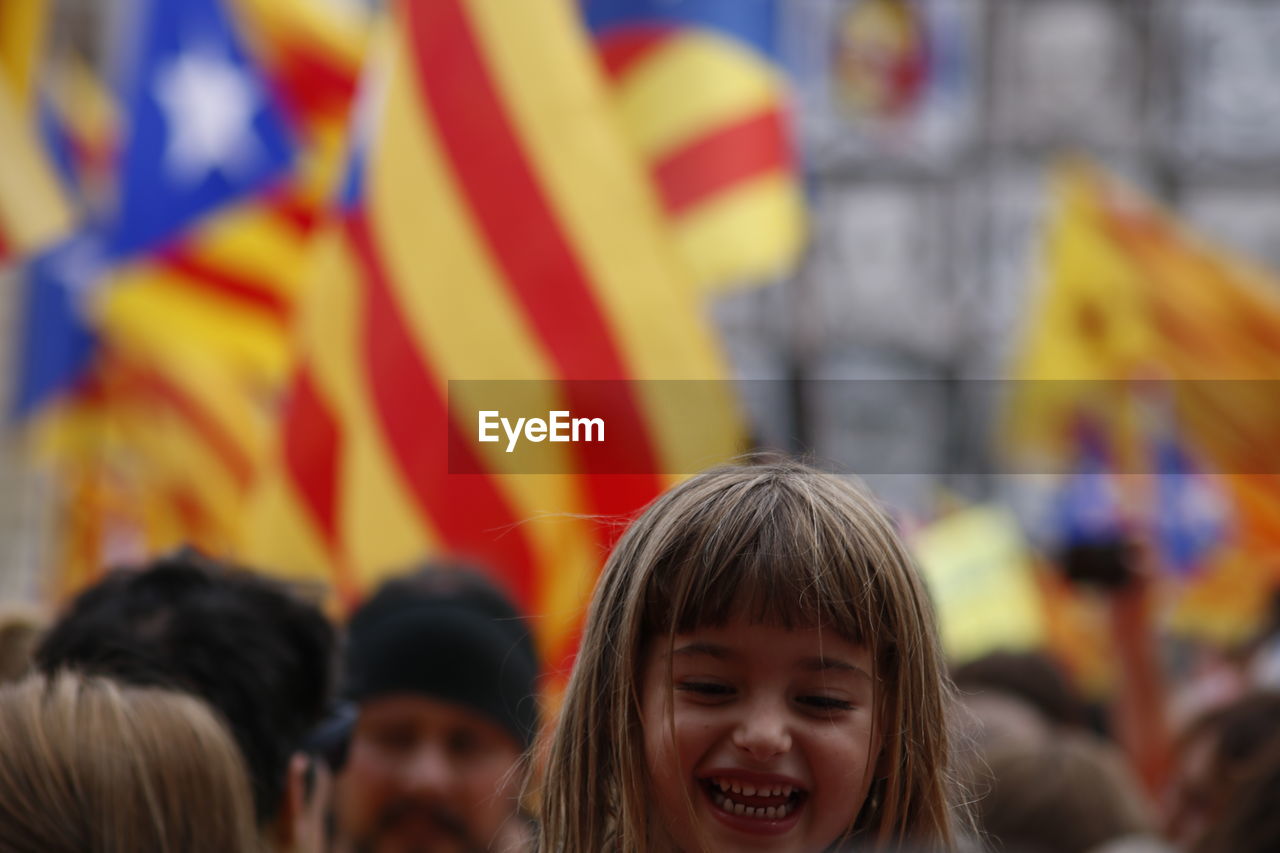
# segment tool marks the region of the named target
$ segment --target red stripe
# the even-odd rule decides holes
[[[313,45],[283,40],[275,45],[272,61],[271,80],[287,109],[296,120],[308,122],[324,118],[345,118],[357,89],[360,68],[348,64],[345,60],[316,50]]]
[[[344,442],[341,423],[317,387],[309,370],[304,367],[295,378],[283,419],[282,436],[285,472],[301,496],[305,507],[320,531],[333,562],[335,587],[345,606],[353,606],[359,597],[359,585],[348,559],[339,524],[339,501]]]
[[[157,260],[165,268],[182,276],[182,285],[194,291],[203,292],[235,302],[241,307],[261,313],[282,324],[287,323],[291,305],[290,301],[265,283],[250,276],[242,275],[216,265],[198,256],[189,248],[178,246],[158,252]]]
[[[491,255],[503,271],[513,299],[520,304],[563,379],[625,380],[630,378],[589,280],[539,183],[497,89],[485,57],[460,0],[441,0],[431,3],[403,2],[418,86],[478,229],[485,236]],[[641,411],[627,383],[611,382],[589,395],[571,384],[564,389],[570,411],[604,417],[611,430],[607,443],[574,445],[593,512],[612,516],[633,512],[661,491],[655,456]],[[628,470],[647,473],[632,477],[600,477],[599,472]]]
[[[449,476],[448,453],[449,444],[467,454],[469,446],[451,419],[442,392],[443,384],[424,361],[411,331],[406,326],[363,212],[356,208],[346,217],[348,239],[361,268],[366,300],[363,341],[366,376],[381,428],[409,489],[423,514],[430,519],[452,550],[481,559],[500,570],[510,584],[510,592],[526,610],[534,604],[535,561],[525,534],[517,525],[519,519],[488,475]],[[480,470],[478,460],[471,460],[471,470]]]
[[[283,427],[283,447],[285,467],[329,547],[335,550],[339,544],[338,518],[339,468],[342,441],[340,425],[316,387],[309,370],[303,369],[294,382],[291,397],[285,411]]]
[[[317,205],[302,195],[297,184],[293,182],[285,182],[268,191],[264,200],[266,206],[275,217],[293,230],[298,237],[303,237],[311,232],[319,220]]]
[[[10,259],[12,250],[12,244],[8,238],[0,222],[0,263]]]
[[[778,108],[770,108],[762,112],[717,129],[692,141],[654,164],[653,173],[664,205],[671,214],[681,214],[741,182],[767,174],[789,169],[794,162],[783,115]]]
[[[615,81],[623,77],[649,57],[678,32],[674,27],[655,25],[631,27],[605,34],[597,40],[597,50],[606,74]]]
[[[183,420],[213,453],[232,477],[240,491],[247,491],[252,481],[254,469],[251,461],[232,435],[226,432],[217,420],[183,389],[161,374],[143,367],[121,366],[119,375],[126,391],[132,390],[150,397],[166,406]]]

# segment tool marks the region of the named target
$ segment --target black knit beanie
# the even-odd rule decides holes
[[[345,696],[355,703],[390,693],[416,693],[471,708],[507,730],[524,749],[531,745],[538,726],[536,687],[539,672],[536,653],[526,622],[507,599],[478,573],[455,568],[429,568],[409,577],[390,581],[356,611],[348,627]]]

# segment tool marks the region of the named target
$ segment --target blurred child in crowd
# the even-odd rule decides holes
[[[247,853],[260,849],[244,763],[227,731],[205,704],[187,695],[161,689],[120,686],[105,679],[63,673],[50,678],[38,674],[0,688],[0,848],[8,853]]]

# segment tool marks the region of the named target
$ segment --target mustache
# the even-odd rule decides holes
[[[410,815],[424,818],[437,826],[461,845],[468,853],[483,853],[487,849],[474,839],[466,822],[454,811],[439,803],[426,803],[413,799],[403,798],[392,802],[380,813],[374,834],[379,835]]]

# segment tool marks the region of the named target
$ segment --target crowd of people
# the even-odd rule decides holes
[[[1008,851],[1014,853],[1261,853],[1280,848],[1280,693],[1244,687],[1189,720],[1171,741],[1168,765],[1155,775],[1092,716],[1052,660],[1032,654],[1001,654],[948,672],[928,594],[891,519],[848,481],[787,460],[720,467],[686,480],[650,505],[619,539],[598,580],[569,682],[551,710],[531,626],[484,568],[439,561],[385,583],[338,627],[313,602],[276,580],[188,551],[106,575],[46,626],[29,610],[0,614],[0,851],[7,853],[282,851],[341,853],[684,851]]]

